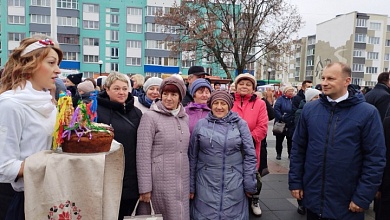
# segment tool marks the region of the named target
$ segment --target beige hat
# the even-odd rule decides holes
[[[255,91],[257,83],[255,77],[252,75],[248,73],[242,73],[244,74],[239,74],[235,79],[234,83],[236,86],[237,88],[237,86],[239,82],[239,81],[244,80],[244,79],[249,80],[251,81],[253,85],[253,88]]]
[[[295,90],[294,87],[290,86],[286,86],[283,90],[283,93],[285,93],[289,90]]]

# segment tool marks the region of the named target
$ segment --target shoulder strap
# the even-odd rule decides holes
[[[116,110],[115,113],[121,117],[127,122],[134,128],[137,130],[137,127],[133,124],[135,123],[133,123],[127,118],[118,112]]]

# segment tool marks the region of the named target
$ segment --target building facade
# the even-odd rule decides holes
[[[64,53],[64,59],[59,67],[68,71],[84,72],[84,77],[91,77],[95,73],[115,71],[128,74],[140,73],[144,75],[157,76],[169,73],[180,73],[187,74],[188,68],[193,65],[201,65],[214,76],[226,77],[224,71],[211,59],[190,59],[184,54],[175,55],[170,51],[169,44],[166,40],[168,35],[174,39],[179,36],[179,28],[172,26],[162,26],[155,23],[155,16],[158,11],[169,12],[175,1],[171,0],[158,1],[146,0],[131,0],[127,1],[117,0],[103,1],[77,0],[1,0],[0,7],[0,66],[4,66],[8,56],[19,44],[22,39],[37,34],[48,35],[59,43]]]

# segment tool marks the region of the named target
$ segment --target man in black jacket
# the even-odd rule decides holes
[[[366,101],[371,104],[375,106],[378,110],[380,114],[382,122],[386,116],[386,112],[387,112],[387,116],[389,115],[388,108],[390,101],[390,86],[389,77],[390,73],[388,72],[383,72],[378,76],[377,80],[378,82],[372,90],[368,92],[365,96]]]
[[[301,88],[298,92],[297,95],[293,97],[292,103],[293,107],[293,111],[295,114],[295,112],[299,107],[301,101],[305,99],[305,97],[304,93],[307,88],[312,88],[312,81],[310,80],[306,80],[302,82],[302,84]]]

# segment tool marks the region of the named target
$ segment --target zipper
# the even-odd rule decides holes
[[[180,214],[182,220],[184,216],[183,217],[184,210],[183,212],[182,195],[183,191],[181,179],[182,175],[182,160],[183,156],[182,153],[181,146],[179,143],[179,150],[180,154],[179,161],[179,187],[180,191],[179,194]],[[181,130],[181,126],[179,121],[176,117],[176,120],[178,124],[179,136],[181,132],[182,135],[183,134],[183,131]],[[182,136],[180,137],[180,141],[182,140]]]
[[[334,115],[335,107],[332,107],[331,112],[331,114],[328,122],[328,126],[326,140],[324,151],[323,161],[322,176],[321,195],[321,201],[320,212],[319,216],[322,216],[324,205],[324,189],[326,173],[326,159],[327,151],[329,143],[330,136],[332,135],[332,140],[334,136],[334,132],[331,134],[330,135],[332,122]]]
[[[222,172],[222,181],[221,194],[220,211],[219,213],[222,213],[223,194],[224,193],[225,181],[225,167],[226,151],[227,136],[228,136],[226,133],[225,138],[223,153],[223,157]],[[219,219],[223,218],[222,217],[221,214],[219,214]],[[230,129],[226,129],[227,133],[229,130]]]

